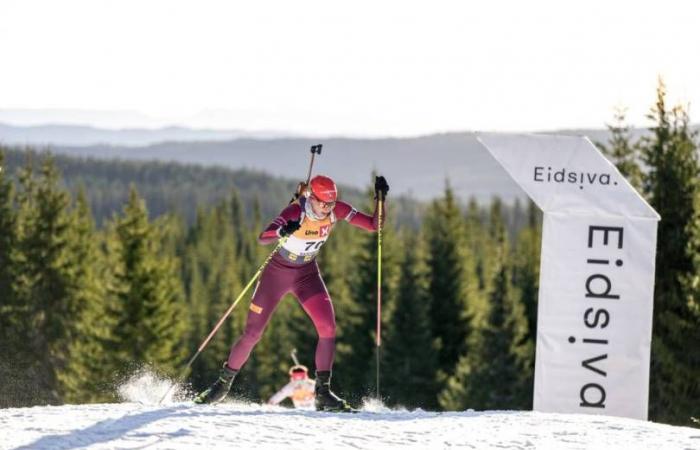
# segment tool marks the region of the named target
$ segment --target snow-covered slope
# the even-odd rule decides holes
[[[700,449],[700,430],[611,417],[500,411],[443,413],[394,411],[378,406],[368,406],[362,412],[354,414],[339,414],[292,410],[279,407],[230,403],[213,406],[196,406],[186,403],[174,403],[159,407],[133,403],[6,409],[0,410],[0,449],[134,449],[138,448],[167,449],[213,449],[228,448],[251,449],[330,449],[337,448],[370,449],[402,448],[431,449],[454,447],[486,449]]]
[[[158,402],[169,390],[170,382],[143,370],[123,383],[117,390],[126,403],[115,404],[73,405],[0,409],[0,449],[192,449],[301,449],[305,450],[342,448],[379,450],[392,448],[437,449],[454,447],[478,449],[628,449],[633,450],[700,449],[700,430],[627,419],[599,416],[551,414],[517,411],[456,412],[440,413],[420,411],[391,410],[371,399],[360,412],[352,414],[327,413],[296,410],[273,406],[231,402],[204,406],[171,399],[188,395],[176,388],[159,407]]]

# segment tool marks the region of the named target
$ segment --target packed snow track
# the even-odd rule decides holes
[[[530,412],[501,411],[436,413],[421,411],[390,410],[379,404],[368,404],[360,413],[346,414],[296,410],[264,405],[235,403],[201,406],[188,403],[173,403],[158,407],[133,403],[74,405],[0,409],[0,449],[221,449],[226,448],[249,449],[332,449],[339,448],[362,449],[413,448],[434,450],[441,448],[507,449],[654,449],[700,449],[700,430],[604,416],[549,414]]]

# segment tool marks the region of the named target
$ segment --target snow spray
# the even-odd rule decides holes
[[[380,399],[374,398],[364,398],[360,411],[373,412],[391,412],[392,410],[383,403]]]
[[[183,384],[178,384],[168,392],[174,381],[159,375],[149,367],[145,366],[138,369],[125,378],[117,387],[117,393],[120,399],[125,402],[134,402],[149,405],[157,405],[167,392],[167,396],[162,403],[171,403],[179,401],[184,401],[191,393],[187,386]]]

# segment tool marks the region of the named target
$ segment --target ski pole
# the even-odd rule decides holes
[[[295,194],[289,203],[293,203],[301,195],[301,191],[307,187],[310,181],[313,166],[316,154],[320,155],[322,150],[322,144],[318,144],[316,145],[312,145],[310,149],[311,157],[309,168],[307,176],[306,183],[304,184],[300,183]]]
[[[288,235],[281,238],[276,246],[268,256],[248,283],[243,290],[213,328],[209,334],[200,345],[197,351],[189,361],[176,380],[169,388],[157,404],[160,405],[175,386],[176,385],[183,381],[187,370],[189,369],[195,360],[202,352],[219,329],[223,323],[246,293],[259,277],[272,258],[284,244],[288,238]]]
[[[377,246],[377,313],[376,336],[376,373],[377,399],[380,399],[380,357],[381,335],[381,272],[382,250],[382,225],[383,203],[382,193],[378,191],[378,201],[377,205],[378,213]]]
[[[312,156],[311,159],[310,166],[308,171],[306,184],[308,185],[311,176],[315,155],[316,154],[320,155],[322,150],[322,144],[312,145],[310,151]]]
[[[291,353],[291,358],[292,358],[295,365],[300,365],[300,364],[297,357],[297,350],[298,349],[294,348]]]

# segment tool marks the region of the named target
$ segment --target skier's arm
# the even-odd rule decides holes
[[[285,399],[293,394],[293,387],[291,382],[283,387],[268,400],[268,404],[274,405],[278,405],[280,403]]]
[[[301,214],[301,206],[297,203],[293,203],[285,208],[261,233],[258,238],[258,242],[261,244],[266,245],[276,241],[280,236],[279,232],[289,221],[299,221]]]
[[[345,220],[354,226],[369,231],[376,231],[378,228],[379,221],[377,204],[378,206],[378,201],[375,201],[375,207],[374,214],[370,216],[371,215],[358,211],[349,204],[341,201],[338,201],[334,210],[337,220]],[[386,214],[386,201],[384,201],[382,211],[382,226],[384,225]]]
[[[381,208],[381,226],[384,226],[386,215],[386,196],[389,190],[389,186],[384,176],[379,175],[375,177],[375,208],[372,216],[359,212],[349,204],[342,202],[337,202],[335,210],[336,217],[340,219],[344,219],[355,226],[370,231],[376,231],[379,227],[379,207],[380,203],[378,199],[382,197]]]

